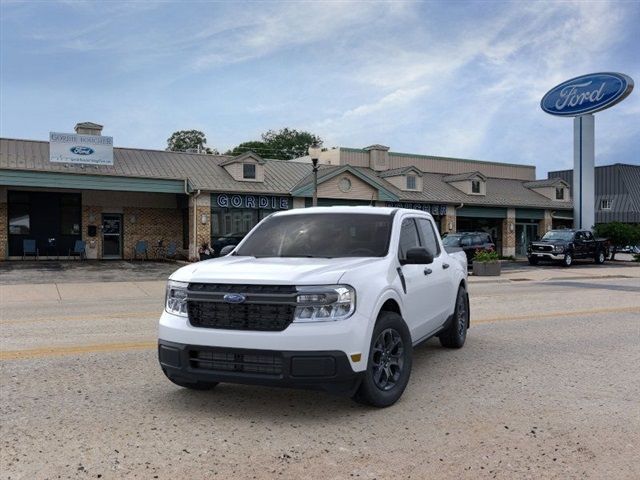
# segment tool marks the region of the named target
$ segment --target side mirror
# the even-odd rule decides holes
[[[222,257],[222,256],[226,256],[232,252],[235,249],[236,245],[227,245],[222,248],[219,255]]]
[[[401,263],[402,265],[409,264],[429,264],[433,263],[434,258],[433,254],[429,252],[426,248],[420,247],[415,247],[409,249],[406,254],[406,259],[402,260]]]

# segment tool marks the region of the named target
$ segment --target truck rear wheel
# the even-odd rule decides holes
[[[439,334],[439,339],[442,346],[448,348],[462,348],[465,342],[467,330],[469,325],[469,306],[468,295],[465,288],[461,286],[458,291],[452,322],[446,329]]]
[[[386,407],[395,403],[401,396],[405,389],[409,379],[412,365],[412,344],[409,330],[401,316],[394,312],[382,311],[379,316],[373,331],[367,367],[362,383],[353,398],[357,402],[377,407]]]

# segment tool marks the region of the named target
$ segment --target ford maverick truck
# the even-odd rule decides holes
[[[573,263],[575,259],[590,259],[594,261],[598,264],[603,264],[608,256],[608,241],[605,239],[598,239],[594,238],[592,232],[587,230],[551,230],[544,235],[541,240],[530,243],[527,253],[528,260],[531,265],[535,265],[542,261],[548,261],[559,262],[566,267],[570,267]]]
[[[160,319],[158,352],[161,368],[170,381],[182,387],[203,390],[224,382],[319,389],[348,395],[360,402],[380,407],[390,406],[400,398],[408,382],[412,366],[412,347],[436,335],[443,347],[459,348],[464,345],[469,325],[466,255],[459,249],[445,250],[433,218],[427,213],[415,210],[375,207],[318,207],[277,212],[264,219],[226,256],[185,266],[172,274],[167,285],[165,309]]]

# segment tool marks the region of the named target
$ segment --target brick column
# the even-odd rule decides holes
[[[515,256],[516,236],[515,230],[516,228],[515,224],[516,216],[514,207],[507,210],[507,218],[503,219],[502,224],[502,256]]]
[[[0,261],[5,260],[8,256],[8,208],[7,189],[4,187],[0,187]]]
[[[211,206],[210,201],[211,195],[208,193],[201,193],[196,199],[193,193],[189,199],[189,258],[194,260],[198,259],[198,250],[202,244],[206,242],[211,248]],[[194,219],[195,221],[195,238],[194,235]],[[204,218],[205,222],[201,222]]]
[[[552,223],[551,211],[549,210],[545,210],[544,213],[544,219],[540,220],[539,225],[539,230],[538,235],[541,237],[550,230],[552,229]]]
[[[440,229],[441,234],[448,233],[454,233],[457,231],[456,216],[456,210],[455,206],[451,205],[447,205],[446,215],[442,217],[441,222],[441,231]]]
[[[82,205],[82,240],[86,242],[86,254],[88,259],[100,259],[102,256],[102,238],[101,221],[102,207],[87,205]],[[96,237],[88,237],[88,225],[96,225]],[[67,252],[60,252],[66,254]]]

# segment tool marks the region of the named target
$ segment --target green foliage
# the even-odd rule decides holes
[[[197,130],[181,130],[173,133],[169,139],[167,139],[167,150],[172,151],[184,152],[193,149],[198,150],[201,152],[209,154],[217,154],[217,151],[206,146],[207,141],[204,132]]]
[[[233,148],[225,153],[227,155],[237,156],[242,154],[248,151],[252,151],[262,157],[266,157],[270,158],[269,153],[269,148],[264,142],[260,141],[251,141],[247,142],[244,142]]]
[[[501,258],[497,252],[493,251],[476,250],[473,259],[474,262],[479,262],[481,263],[498,261]]]
[[[512,255],[506,256],[500,255],[499,258],[501,260],[505,260],[515,262],[516,260],[516,258]]]
[[[617,222],[613,222],[605,224],[597,224],[594,229],[596,236],[607,238],[612,246],[611,259],[614,259],[618,247],[622,247],[628,245],[634,245],[640,242],[640,226]]]
[[[275,159],[288,160],[307,155],[308,148],[314,144],[322,146],[322,138],[305,131],[298,131],[294,129],[284,128],[278,131],[270,130],[261,135],[261,141],[251,141],[242,143],[227,152],[228,155],[239,155],[249,150],[253,151],[262,157]]]

